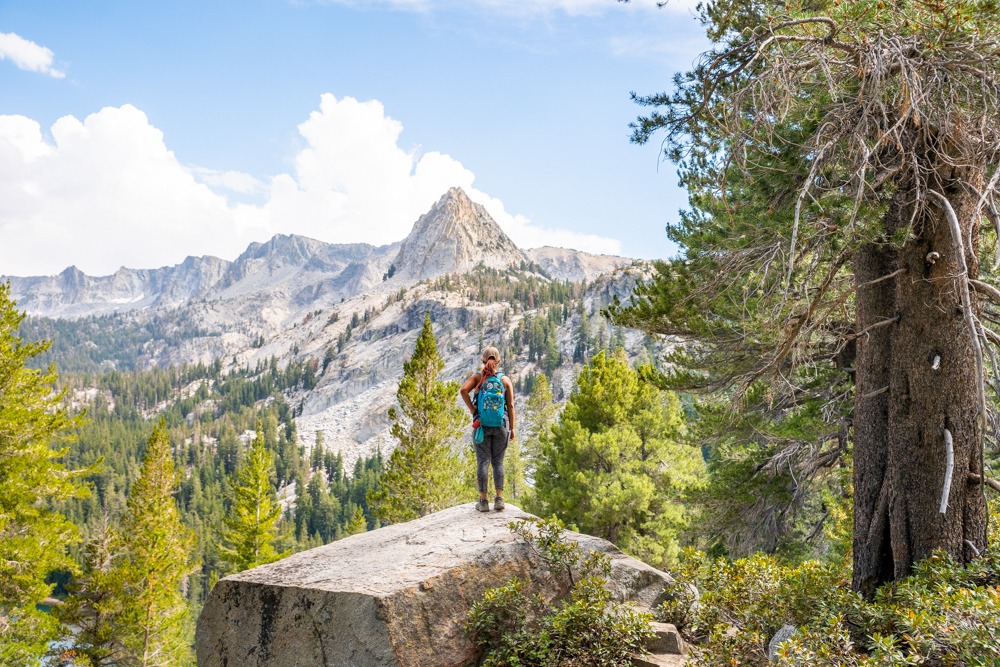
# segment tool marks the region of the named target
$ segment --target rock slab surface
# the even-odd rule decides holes
[[[222,579],[212,591],[198,621],[196,639],[198,667],[327,667],[410,666],[447,667],[473,664],[476,649],[462,628],[467,612],[488,587],[500,585],[512,576],[531,577],[549,598],[566,593],[561,583],[552,578],[537,556],[506,527],[509,521],[531,516],[509,505],[505,512],[478,513],[471,502],[409,522],[357,535]],[[627,556],[600,538],[566,532],[585,549],[609,553],[614,568],[609,586],[615,598],[648,610],[656,603],[671,580],[666,574]]]

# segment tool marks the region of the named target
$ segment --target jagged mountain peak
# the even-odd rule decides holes
[[[368,244],[331,244],[295,234],[280,234],[263,243],[254,242],[233,262],[210,256],[188,256],[180,264],[152,269],[131,269],[123,267],[108,276],[89,276],[71,265],[56,276],[0,277],[11,282],[13,295],[22,309],[33,315],[68,318],[162,307],[171,308],[180,307],[197,299],[230,299],[232,307],[263,308],[262,304],[277,304],[273,313],[287,314],[316,300],[323,302],[348,297],[379,283],[397,246],[375,247]],[[359,262],[366,270],[344,273],[347,268]]]
[[[293,234],[277,234],[266,242],[252,242],[235,262],[245,261],[251,259],[278,258],[294,262],[301,262],[310,258],[320,248],[325,244],[314,239]]]
[[[79,281],[85,278],[85,274],[74,264],[69,266],[58,274],[58,278],[66,282],[74,282]]]
[[[265,242],[254,242],[234,261],[235,273],[242,276],[265,267],[269,270],[276,270],[285,267],[303,267],[309,270],[339,272],[347,263],[369,260],[373,252],[378,252],[378,248],[366,243],[340,244],[332,244],[308,237],[294,234],[278,234]]]
[[[453,187],[448,190],[430,209],[417,220],[408,236],[403,242],[393,263],[396,276],[403,280],[419,280],[449,273],[467,271],[481,264],[491,268],[504,269],[518,266],[528,260],[524,254],[503,231],[482,205],[473,202],[461,188]]]
[[[416,222],[404,242],[378,247],[364,243],[333,244],[294,234],[279,234],[267,241],[251,243],[234,262],[212,256],[187,256],[180,264],[150,269],[122,268],[107,276],[89,276],[74,265],[53,276],[0,276],[0,281],[9,280],[17,306],[32,315],[67,319],[121,312],[180,308],[196,301],[215,303],[212,318],[242,322],[248,318],[257,321],[266,311],[268,328],[282,327],[285,318],[299,319],[299,310],[317,309],[382,287],[386,273],[393,273],[392,282],[383,287],[391,290],[435,276],[471,271],[480,265],[501,270],[534,263],[551,278],[563,280],[587,280],[629,262],[621,258],[591,256],[571,250],[539,249],[522,253],[481,204],[474,203],[461,188],[450,188]]]

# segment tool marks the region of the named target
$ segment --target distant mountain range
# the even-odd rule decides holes
[[[480,265],[498,270],[530,266],[556,280],[584,281],[633,262],[629,259],[558,248],[518,249],[482,206],[471,201],[462,189],[452,188],[425,214],[419,218],[404,242],[378,247],[367,244],[331,244],[297,235],[278,235],[265,243],[253,243],[233,262],[209,256],[189,257],[178,265],[153,269],[122,268],[109,276],[88,276],[72,265],[56,276],[17,277],[0,275],[0,281],[9,279],[18,307],[29,314],[55,318],[73,318],[155,308],[176,308],[198,300],[223,300],[273,292],[290,312],[317,304],[328,305],[363,293],[379,285],[392,267],[394,284],[413,282],[450,273],[465,273]]]
[[[190,257],[176,266],[145,270],[122,269],[109,276],[91,277],[72,267],[53,277],[8,277],[18,308],[29,313],[26,335],[54,339],[53,359],[63,371],[139,368],[190,363],[222,363],[224,368],[254,368],[273,359],[282,366],[294,360],[312,367],[316,385],[288,392],[302,442],[309,447],[318,431],[351,462],[377,448],[391,449],[386,413],[426,312],[432,316],[447,378],[462,379],[475,368],[482,344],[496,344],[504,355],[504,370],[518,382],[544,370],[552,377],[558,396],[570,391],[580,362],[600,346],[624,345],[632,357],[649,353],[652,343],[639,332],[615,330],[601,316],[601,309],[615,298],[628,299],[636,282],[646,277],[649,263],[558,248],[519,249],[485,210],[454,187],[420,217],[404,241],[385,246],[331,244],[299,236],[278,235],[265,243],[253,243],[234,262],[212,257]]]

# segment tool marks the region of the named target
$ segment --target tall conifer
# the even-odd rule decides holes
[[[123,557],[116,552],[120,538],[105,512],[85,545],[83,571],[69,586],[71,594],[62,605],[54,608],[53,613],[64,623],[75,628],[70,648],[75,664],[88,667],[111,667],[124,661],[123,635],[121,631],[125,601],[122,576],[123,569],[114,565]]]
[[[549,430],[557,412],[557,406],[554,402],[550,382],[544,374],[539,374],[535,380],[530,394],[528,398],[525,411],[526,415],[525,420],[527,428],[522,429],[523,437],[523,446],[520,453],[523,460],[524,476],[534,479],[536,470],[541,453],[541,437]],[[533,507],[530,501],[525,507]]]
[[[961,563],[980,557],[987,545],[985,444],[994,441],[996,412],[985,390],[998,370],[996,308],[1000,301],[995,272],[980,271],[998,256],[992,232],[1000,202],[1000,3],[985,0],[762,2],[716,0],[698,5],[710,45],[690,71],[673,77],[672,92],[635,98],[651,112],[635,122],[633,139],[642,144],[664,129],[664,156],[676,162],[691,205],[667,231],[683,256],[658,266],[652,280],[640,283],[628,306],[611,308],[617,322],[676,340],[665,378],[675,389],[708,394],[727,414],[705,440],[729,487],[739,540],[718,533],[730,551],[785,548],[821,535],[828,513],[815,510],[826,493],[843,493],[841,466],[853,460],[853,586],[870,597],[881,584],[907,577],[919,561],[940,550]]]
[[[355,509],[351,516],[349,524],[347,525],[346,532],[347,535],[353,535],[363,533],[367,531],[367,522],[362,509],[359,505]]]
[[[190,664],[191,659],[191,642],[189,613],[181,587],[185,578],[192,570],[190,555],[194,549],[194,535],[182,524],[173,493],[177,482],[169,438],[162,420],[149,438],[140,476],[132,487],[128,496],[126,513],[122,522],[120,549],[124,556],[120,571],[126,596],[126,604],[120,629],[126,652],[122,665],[145,667],[171,667]]]
[[[276,525],[281,513],[270,478],[273,461],[273,454],[266,448],[262,432],[259,428],[245,459],[238,468],[231,484],[232,494],[232,506],[224,521],[222,535],[225,545],[219,555],[237,572],[277,560],[285,555],[276,552],[273,543],[276,537]]]
[[[54,569],[72,567],[65,550],[79,539],[77,530],[65,517],[51,509],[57,501],[84,494],[75,481],[77,474],[66,470],[59,460],[67,450],[52,447],[75,423],[63,405],[63,394],[54,390],[57,375],[51,366],[48,371],[29,370],[26,363],[49,348],[46,342],[24,342],[18,333],[23,317],[10,298],[10,284],[0,284],[0,665],[35,664],[59,629],[54,618],[35,609],[51,593],[53,586],[46,582],[46,575]]]
[[[461,436],[461,426],[467,416],[457,403],[458,382],[443,382],[437,379],[445,364],[438,352],[430,317],[427,313],[411,359],[404,363],[404,373],[397,392],[399,407],[390,409],[391,433],[399,441],[389,460],[378,490],[369,492],[369,501],[382,523],[407,521],[459,503],[472,490],[464,488],[461,461],[453,445]]]
[[[580,373],[577,386],[555,425],[542,438],[542,449],[534,483],[540,514],[556,514],[562,521],[576,523],[581,531],[608,539],[633,555],[659,567],[671,562],[679,553],[678,535],[689,519],[681,502],[684,492],[698,485],[704,477],[704,465],[699,448],[681,443],[682,415],[677,396],[659,390],[649,377],[652,369],[631,369],[623,350],[611,357],[600,351]]]

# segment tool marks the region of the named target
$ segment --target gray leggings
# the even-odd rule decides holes
[[[478,489],[480,493],[487,493],[487,487],[489,468],[492,463],[494,484],[498,491],[504,488],[504,470],[503,461],[509,438],[509,432],[507,426],[495,427],[487,427],[483,426],[483,442],[475,444],[477,463],[477,477]]]

